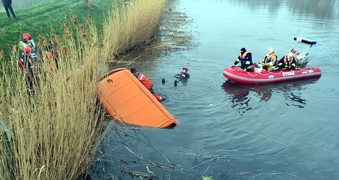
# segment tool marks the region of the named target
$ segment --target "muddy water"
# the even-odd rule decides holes
[[[163,104],[179,123],[174,129],[153,129],[115,124],[108,133],[99,152],[91,174],[93,178],[102,179],[106,178],[137,179],[137,175],[145,178],[154,176],[159,179],[200,179],[204,176],[210,176],[214,179],[339,179],[339,130],[338,112],[339,98],[339,44],[339,0],[298,0],[294,1],[246,0],[180,0],[175,5],[175,9],[185,14],[189,25],[181,27],[183,32],[189,31],[192,36],[191,44],[185,50],[167,51],[159,55],[146,58],[128,67],[134,66],[154,82],[154,91],[168,98]],[[267,85],[245,85],[229,83],[222,73],[224,68],[232,65],[239,53],[240,48],[245,47],[251,52],[256,63],[265,56],[267,49],[272,47],[280,58],[295,45],[293,37],[303,37],[318,41],[310,50],[308,67],[319,67],[322,71],[322,78]],[[180,72],[183,66],[188,66],[191,77],[187,82],[173,86],[173,75]],[[308,46],[298,46],[300,52],[304,52]],[[165,84],[160,83],[162,78],[166,80]]]

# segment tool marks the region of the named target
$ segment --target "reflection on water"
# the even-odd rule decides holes
[[[287,0],[286,3],[293,13],[296,13],[308,15],[312,15],[318,18],[325,19],[333,19],[336,14],[334,14],[335,6],[337,0],[297,0],[291,1]]]
[[[246,96],[250,93],[248,92],[243,95],[239,96],[235,96],[231,101],[233,103],[232,108],[236,109],[237,112],[242,115],[243,114],[247,111],[251,110],[251,108],[249,106],[250,98],[249,98]]]
[[[285,5],[289,8],[292,13],[297,13],[301,15],[310,15],[318,18],[325,19],[333,19],[337,17],[339,15],[335,13],[336,8],[338,8],[338,1],[336,0],[292,0],[294,1],[288,0],[282,1],[262,0],[258,2],[257,0],[233,0],[232,3],[237,4],[247,4],[247,5],[250,9],[255,10],[259,9],[263,7],[268,7],[266,8],[270,9],[270,13],[275,14],[280,12],[278,11],[281,7]]]
[[[287,95],[290,100],[291,98],[291,100],[296,102],[300,104],[306,105],[306,99],[303,99],[299,96],[301,95],[296,95],[292,92],[290,92],[290,95]],[[304,108],[304,106],[296,104],[292,104],[292,105],[300,108]],[[290,106],[288,105],[290,104],[286,103],[287,106]]]
[[[306,99],[302,98],[300,91],[304,85],[313,84],[317,82],[319,78],[315,79],[300,80],[296,81],[279,83],[275,84],[257,85],[252,85],[236,83],[227,80],[226,82],[222,84],[222,88],[227,94],[231,95],[230,97],[232,104],[232,108],[234,108],[238,113],[242,114],[252,109],[249,104],[253,97],[249,97],[250,92],[255,93],[255,97],[259,97],[259,102],[267,102],[271,99],[274,92],[282,92],[285,98],[291,102],[292,104],[286,103],[287,106],[295,106],[303,109],[306,104]]]

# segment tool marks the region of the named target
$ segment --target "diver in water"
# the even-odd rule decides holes
[[[190,75],[186,72],[188,72],[188,68],[187,67],[183,67],[182,70],[182,72],[178,74],[177,73],[174,77],[180,80],[176,80],[174,82],[174,86],[177,86],[177,83],[180,81],[181,81],[185,84],[183,85],[187,85],[186,82],[187,84],[187,79],[191,78],[190,77]]]
[[[190,77],[190,75],[186,72],[188,72],[188,68],[187,67],[183,67],[182,70],[182,72],[178,74],[177,73],[174,77],[180,80],[185,79],[189,79]]]

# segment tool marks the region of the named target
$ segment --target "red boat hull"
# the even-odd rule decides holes
[[[228,79],[235,82],[249,84],[263,84],[280,82],[287,81],[305,79],[317,77],[321,77],[321,71],[319,68],[315,67],[291,70],[278,71],[274,72],[263,71],[260,73],[252,72],[248,72],[238,71],[239,67],[235,67],[233,68],[229,67],[224,69],[223,75]]]

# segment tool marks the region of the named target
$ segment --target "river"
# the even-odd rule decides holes
[[[155,129],[140,127],[125,126],[117,123],[111,127],[99,150],[91,175],[95,179],[137,179],[136,172],[142,172],[141,177],[155,176],[155,179],[200,179],[204,176],[211,177],[215,180],[222,179],[339,179],[339,130],[338,112],[339,98],[339,0],[181,0],[175,2],[175,9],[184,13],[189,22],[182,30],[191,34],[192,38],[190,47],[157,55],[145,60],[138,61],[132,65],[153,81],[154,91],[167,98],[162,104],[179,123],[174,129]],[[260,61],[267,52],[268,48],[273,48],[279,59],[295,45],[294,37],[301,37],[318,41],[310,50],[308,67],[319,67],[322,72],[321,78],[268,85],[244,85],[231,83],[222,75],[223,69],[232,65],[243,46],[252,53],[254,63]],[[187,66],[191,78],[185,83],[179,82],[176,88],[173,84],[173,75],[180,73],[182,66]],[[304,52],[308,46],[299,45],[299,51]],[[165,84],[160,83],[162,78],[166,80]]]

